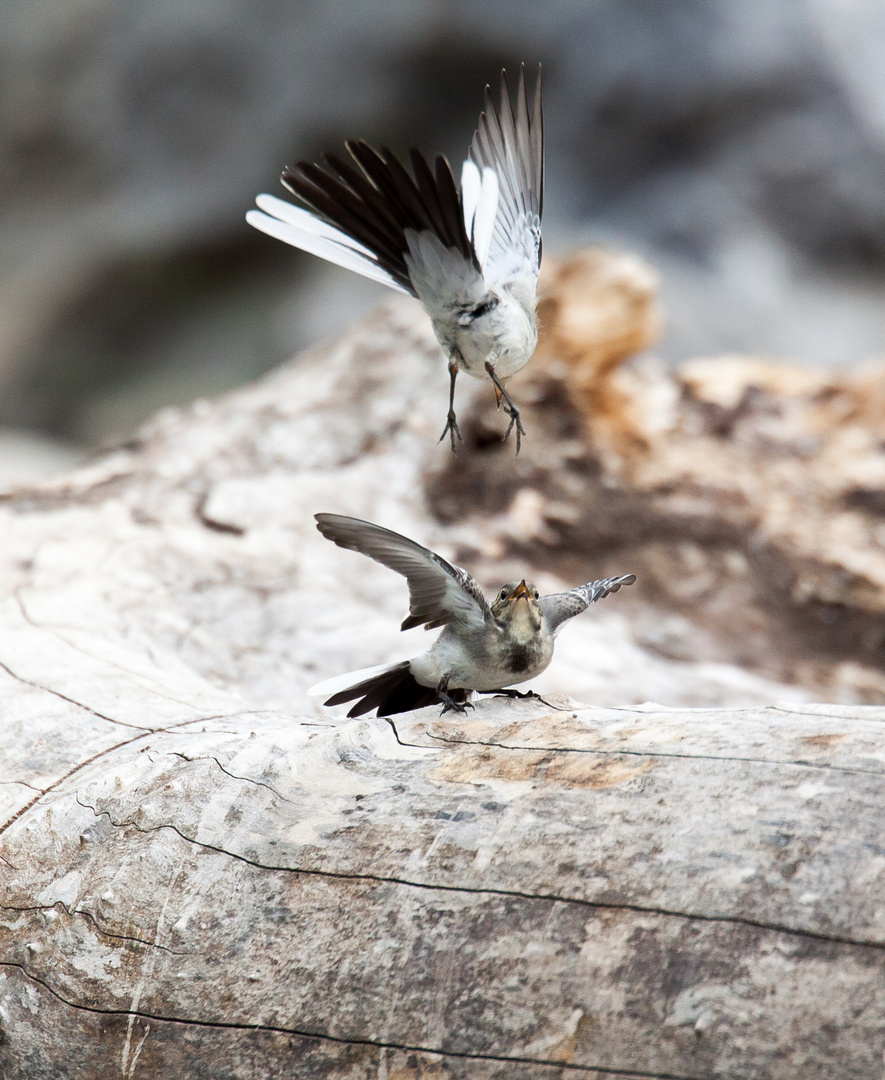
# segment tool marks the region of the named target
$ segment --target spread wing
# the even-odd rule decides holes
[[[315,515],[319,531],[338,546],[363,553],[407,578],[410,596],[410,614],[402,624],[403,630],[422,625],[429,629],[455,621],[478,627],[494,618],[480,587],[468,572],[451,564],[438,555],[401,535],[366,521],[334,514],[321,513]]]
[[[529,286],[531,296],[535,293],[541,258],[541,221],[543,206],[544,148],[540,66],[538,70],[533,106],[529,113],[524,66],[520,69],[515,116],[512,108],[506,74],[502,71],[500,108],[496,111],[490,89],[486,88],[485,107],[462,171],[461,183],[465,222],[473,242],[486,285],[493,287],[522,280]]]
[[[566,621],[581,613],[598,600],[619,591],[621,587],[633,584],[636,580],[636,576],[632,574],[595,581],[578,587],[569,592],[550,594],[541,598],[539,602],[551,632],[556,633]]]

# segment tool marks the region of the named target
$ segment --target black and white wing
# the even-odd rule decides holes
[[[419,295],[407,261],[413,249],[405,233],[432,237],[437,248],[447,252],[463,269],[460,276],[482,282],[479,266],[465,223],[461,196],[446,158],[438,156],[432,169],[419,150],[410,150],[412,175],[387,148],[377,152],[363,141],[350,141],[345,144],[353,163],[331,153],[324,154],[325,167],[303,161],[283,170],[282,183],[305,204],[303,208],[265,194],[257,197],[258,210],[250,210],[246,219],[251,225],[285,242],[413,296]]]
[[[465,220],[486,285],[494,288],[515,282],[525,282],[534,297],[541,259],[541,220],[543,207],[544,157],[543,119],[540,66],[538,70],[533,106],[529,113],[524,66],[520,69],[515,116],[512,108],[506,74],[502,70],[500,108],[496,111],[490,89],[486,88],[485,107],[462,171],[461,183]]]
[[[401,629],[424,625],[428,629],[454,622],[480,627],[494,618],[480,587],[468,572],[451,564],[440,556],[399,534],[363,520],[327,513],[315,514],[319,531],[338,546],[362,553],[407,578],[410,596],[410,613],[403,623]]]
[[[577,587],[569,592],[550,594],[540,598],[540,606],[551,631],[555,634],[566,621],[581,613],[598,600],[619,591],[621,587],[633,584],[636,580],[636,575],[631,574],[596,581]]]

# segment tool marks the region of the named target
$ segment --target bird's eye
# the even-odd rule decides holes
[[[540,595],[538,588],[534,589],[533,594],[535,600],[538,600]]]
[[[503,587],[499,595],[499,599],[503,601],[507,598],[507,589]]]

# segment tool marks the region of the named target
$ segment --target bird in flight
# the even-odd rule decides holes
[[[637,580],[633,574],[595,581],[565,592],[540,596],[538,589],[526,580],[504,584],[490,604],[472,575],[408,538],[367,521],[322,512],[315,515],[320,533],[339,546],[362,553],[406,577],[410,595],[410,614],[401,625],[403,630],[422,625],[428,628],[445,627],[429,650],[409,660],[340,676],[313,687],[308,693],[332,694],[324,703],[330,706],[356,700],[347,715],[352,718],[376,710],[381,717],[441,703],[443,712],[471,708],[470,691],[526,696],[507,688],[535,677],[547,668],[553,656],[554,638],[565,623],[602,598]]]
[[[485,106],[462,169],[459,189],[447,159],[438,155],[432,168],[419,150],[410,150],[411,174],[388,148],[377,151],[361,140],[345,142],[352,162],[332,152],[324,154],[324,166],[300,161],[282,172],[282,183],[305,204],[301,207],[268,194],[259,195],[246,221],[269,235],[418,299],[428,314],[448,362],[450,378],[449,412],[440,441],[449,435],[453,452],[461,436],[453,406],[458,372],[492,381],[498,404],[510,418],[505,438],[515,429],[516,453],[525,433],[518,410],[504,387],[508,379],[526,365],[537,347],[536,289],[541,257],[544,151],[540,67],[530,112],[524,67],[520,69],[514,112],[506,74],[502,70],[499,108],[486,86]]]

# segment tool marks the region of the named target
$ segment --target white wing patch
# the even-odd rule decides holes
[[[500,107],[496,110],[488,87],[486,91],[486,105],[470,149],[473,170],[464,168],[470,177],[473,238],[485,282],[492,289],[522,280],[534,296],[539,271],[541,250],[541,215],[543,199],[543,123],[539,69],[534,105],[530,113],[526,92],[525,71],[520,69],[516,113],[512,109],[506,76],[502,71]],[[478,191],[477,179],[480,175],[482,180]],[[480,243],[484,254],[478,256]]]
[[[485,167],[481,171],[471,159],[466,159],[463,165],[461,178],[465,225],[468,234],[471,238],[480,267],[484,270],[486,265],[497,215],[500,189],[497,175],[493,168]]]
[[[468,236],[473,236],[475,214],[479,201],[481,189],[481,178],[479,170],[475,163],[469,158],[463,162],[461,177],[461,191],[465,228]]]
[[[407,291],[379,266],[369,250],[343,232],[324,222],[308,211],[268,194],[257,196],[258,210],[250,210],[246,215],[247,222],[261,231],[290,245],[401,292]]]

